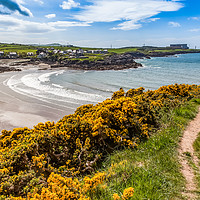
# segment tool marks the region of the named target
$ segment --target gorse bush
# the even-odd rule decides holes
[[[3,130],[0,136],[0,199],[55,199],[91,199],[92,195],[106,180],[110,176],[108,172],[98,172],[92,176],[90,175],[107,155],[117,149],[124,148],[136,148],[141,142],[148,139],[153,129],[159,128],[159,119],[161,115],[178,106],[184,102],[200,95],[200,87],[195,85],[176,84],[174,85],[164,86],[154,91],[144,91],[144,88],[132,89],[126,92],[122,89],[114,93],[111,99],[108,99],[96,105],[91,104],[82,106],[77,109],[74,114],[66,116],[56,123],[52,122],[40,123],[32,129],[26,128],[18,128],[11,131]],[[127,188],[121,197],[117,194],[113,194],[113,199],[129,199],[133,194],[133,188]]]

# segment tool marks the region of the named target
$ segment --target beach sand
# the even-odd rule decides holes
[[[24,127],[33,128],[33,126],[38,124],[40,122],[53,121],[57,122],[60,119],[66,115],[71,114],[75,111],[71,109],[62,108],[62,105],[58,106],[59,105],[53,105],[34,98],[17,93],[12,90],[7,86],[4,83],[6,80],[17,73],[24,73],[22,72],[7,72],[5,73],[1,73],[0,76],[0,134],[3,129],[10,130],[15,129],[13,128]]]

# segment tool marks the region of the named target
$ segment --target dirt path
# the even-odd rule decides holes
[[[187,128],[184,132],[183,136],[180,142],[179,155],[180,164],[182,165],[182,173],[186,180],[186,189],[183,193],[183,195],[187,197],[188,200],[192,200],[197,199],[195,192],[197,188],[196,188],[194,171],[193,170],[188,163],[188,159],[186,157],[186,153],[191,155],[192,160],[197,167],[199,167],[198,163],[198,159],[195,155],[194,153],[193,144],[197,137],[199,132],[200,132],[200,109],[199,107],[199,112],[194,120],[190,122],[190,123]]]

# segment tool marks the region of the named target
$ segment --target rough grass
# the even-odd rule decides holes
[[[192,163],[193,167],[194,171],[195,169],[195,174],[197,186],[197,190],[198,198],[200,198],[200,173],[199,169],[200,163],[200,134],[199,132],[198,136],[193,145],[197,158],[198,156],[199,161],[198,165],[199,165],[198,167],[193,164],[195,163]],[[196,102],[200,104],[200,99],[198,99],[194,101],[196,101]]]
[[[180,171],[180,165],[178,162],[177,149],[180,137],[182,134],[189,121],[194,118],[197,112],[198,102],[200,102],[200,98],[196,101],[191,101],[168,115],[163,116],[161,120],[163,125],[161,130],[153,134],[150,139],[142,144],[135,150],[126,149],[122,151],[116,151],[104,162],[100,170],[107,171],[110,176],[107,181],[107,186],[105,190],[100,188],[97,194],[93,196],[93,199],[99,200],[104,199],[111,200],[113,193],[117,193],[121,195],[124,189],[133,186],[135,191],[133,199],[137,200],[148,199],[156,200],[179,199],[184,199],[181,194],[184,187],[184,179]],[[200,137],[199,135],[198,148],[199,156],[200,158]],[[200,185],[200,177],[199,179],[199,187]]]
[[[111,53],[115,53],[122,54],[123,53],[136,51],[139,49],[137,48],[121,48],[117,49],[109,49],[108,52]]]

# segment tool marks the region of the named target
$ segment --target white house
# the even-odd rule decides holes
[[[27,56],[34,56],[34,53],[33,52],[29,52],[28,51]]]
[[[42,58],[48,57],[47,56],[47,54],[43,52],[42,52],[36,57],[41,59]]]
[[[53,50],[53,53],[56,54],[60,51],[59,50],[55,50],[57,49]]]
[[[9,54],[9,58],[13,58],[14,59],[18,57],[18,56],[17,52],[10,52]]]
[[[82,54],[84,53],[84,50],[83,49],[79,49],[77,53]]]
[[[107,48],[106,50],[105,48],[102,52],[105,54],[109,53],[108,52]]]
[[[0,51],[0,57],[3,57],[4,55],[4,51]]]
[[[72,53],[72,50],[70,49],[66,50],[63,52],[69,54]]]

